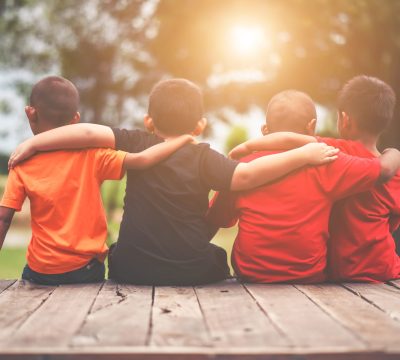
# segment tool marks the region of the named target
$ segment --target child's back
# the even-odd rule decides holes
[[[151,283],[166,284],[189,284],[216,281],[225,278],[229,273],[224,250],[209,243],[209,233],[205,218],[208,205],[208,194],[210,189],[225,190],[229,189],[236,163],[228,160],[223,156],[212,150],[205,144],[188,144],[162,163],[141,173],[129,171],[123,219],[121,225],[118,244],[111,256],[110,276],[124,281],[147,284]],[[118,148],[133,151],[139,150],[132,147],[133,142],[128,140],[124,145],[117,140]],[[155,141],[151,135],[141,133],[143,137],[149,141]],[[120,132],[115,132],[116,139],[123,138]],[[134,141],[143,145],[146,141]]]
[[[354,195],[336,202],[331,215],[329,230],[330,234],[329,251],[330,275],[333,281],[366,281],[371,282],[386,281],[400,277],[400,259],[396,252],[396,245],[392,234],[400,225],[400,172],[385,184],[378,184],[369,191]],[[344,152],[348,154],[365,158],[376,158],[374,154],[367,150],[363,144],[357,141],[328,139],[323,138],[324,142],[335,144]]]
[[[270,185],[265,185],[254,190],[239,193],[219,194],[215,200],[209,214],[209,221],[218,226],[232,226],[239,219],[239,227],[232,253],[232,262],[237,275],[247,281],[256,282],[289,282],[314,283],[326,280],[326,264],[329,216],[334,201],[355,192],[370,188],[379,176],[379,163],[366,161],[341,154],[336,162],[324,166],[303,168]],[[242,161],[249,161],[269,153],[264,152],[246,156]]]
[[[10,223],[15,211],[19,211],[26,197],[30,199],[31,215],[32,237],[28,247],[27,262],[22,278],[46,284],[98,281],[103,280],[105,271],[103,262],[108,249],[105,243],[107,236],[107,225],[100,194],[100,185],[106,179],[119,179],[123,173],[124,153],[102,149],[93,149],[78,151],[63,151],[40,154],[10,170],[5,191],[0,205],[1,223]],[[78,112],[79,96],[77,89],[70,81],[60,77],[50,76],[41,80],[33,87],[30,98],[30,104],[25,109],[33,134],[39,134],[64,125],[78,123],[80,116]],[[2,226],[0,235],[2,243],[7,229]]]
[[[87,265],[91,260],[96,259],[103,262],[108,249],[105,243],[107,232],[106,217],[102,206],[99,186],[106,179],[120,179],[124,153],[103,149],[91,149],[79,151],[62,151],[39,154],[14,168],[10,172],[1,205],[19,211],[26,197],[30,198],[32,235],[27,254],[28,265],[33,271],[44,274],[58,274],[72,271]]]

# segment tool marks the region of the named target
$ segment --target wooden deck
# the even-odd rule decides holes
[[[151,287],[120,285],[113,283],[51,287],[33,285],[22,281],[1,280],[0,285],[0,359],[7,359],[189,359],[363,359],[400,359],[400,281],[387,284],[303,285],[270,285],[240,284],[235,281],[228,281],[213,285],[194,287]]]

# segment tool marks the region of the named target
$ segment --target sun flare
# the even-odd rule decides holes
[[[258,49],[262,46],[265,39],[264,33],[262,28],[255,26],[249,26],[237,25],[232,28],[231,33],[231,39],[233,48],[237,54],[246,55],[255,53]]]

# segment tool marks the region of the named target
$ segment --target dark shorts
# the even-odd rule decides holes
[[[140,285],[181,286],[201,285],[221,281],[230,277],[230,271],[227,262],[227,255],[225,250],[213,244],[210,244],[213,254],[213,260],[207,263],[206,266],[199,267],[191,271],[183,270],[177,266],[170,264],[166,265],[159,262],[150,261],[139,256],[137,257],[132,254],[128,256],[124,253],[124,261],[120,261],[119,257],[115,258],[115,250],[117,250],[118,243],[114,243],[110,247],[108,255],[108,259],[109,279],[122,283],[128,283]]]
[[[105,268],[104,263],[100,262],[96,259],[92,259],[88,264],[83,267],[73,271],[57,274],[45,274],[34,271],[27,265],[25,265],[22,275],[22,279],[30,281],[36,283],[46,285],[75,284],[76,283],[91,283],[100,282],[104,281],[105,273]]]

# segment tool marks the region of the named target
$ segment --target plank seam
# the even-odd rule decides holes
[[[152,286],[152,297],[150,313],[148,325],[148,330],[146,334],[145,344],[146,346],[150,346],[151,338],[153,330],[153,312],[155,296],[155,286]]]
[[[386,283],[388,285],[397,288],[395,289],[400,289],[400,286],[395,283],[391,281],[390,281]]]
[[[199,297],[196,290],[196,287],[193,287],[194,292],[196,296],[197,304],[198,302],[199,307],[203,320],[204,325],[207,332],[208,336],[209,339],[213,339],[212,335],[211,330],[207,321],[206,318],[204,310],[200,302]],[[212,347],[211,348],[215,346],[214,341],[210,341],[211,346],[208,347]]]
[[[74,338],[79,334],[81,330],[87,322],[87,318],[89,314],[90,314],[96,300],[101,290],[104,286],[105,282],[103,281],[102,285],[99,288],[96,294],[96,296],[94,296],[93,300],[85,316],[84,320],[76,330],[71,336],[69,342],[67,346],[70,348],[74,348],[73,341]],[[96,336],[98,335],[94,334],[96,338]]]
[[[255,302],[257,306],[266,317],[271,323],[277,332],[283,337],[288,340],[289,348],[291,347],[295,347],[295,345],[290,337],[281,329],[279,325],[274,322],[272,318],[268,315],[268,313],[261,305],[246,286],[245,284],[240,283],[240,284],[254,301]]]
[[[10,335],[12,336],[13,335],[23,326],[38,309],[42,307],[51,296],[58,287],[59,286],[55,286],[53,290],[48,294],[46,298],[43,299],[37,307],[33,309],[25,319],[26,320],[23,320],[19,326],[14,329]]]
[[[11,279],[10,282],[11,280],[10,284],[9,284],[4,288],[0,291],[0,293],[2,293],[13,285],[17,280]]]
[[[389,312],[382,308],[377,304],[363,295],[359,292],[357,290],[353,289],[347,285],[340,285],[350,292],[356,295],[371,305],[390,317],[391,319],[395,321],[399,321],[399,319],[391,316],[390,312]]]
[[[315,304],[324,312],[342,327],[351,333],[366,346],[367,349],[371,347],[371,344],[368,342],[361,336],[357,333],[352,330],[351,327],[346,326],[338,317],[334,316],[334,314],[330,312],[323,306],[317,302],[304,291],[300,289],[297,285],[293,286],[306,296],[309,300]]]

